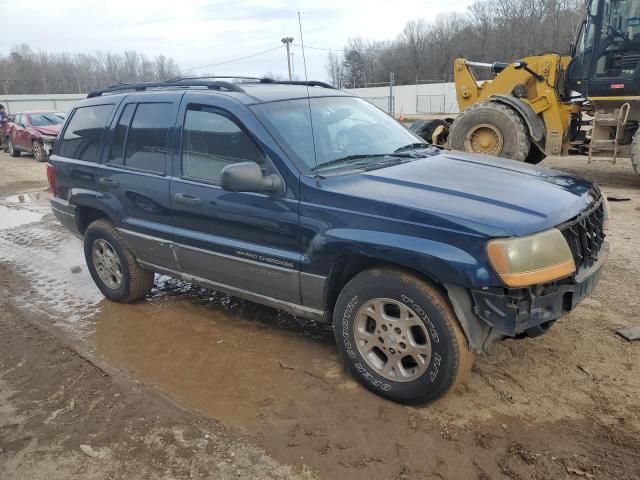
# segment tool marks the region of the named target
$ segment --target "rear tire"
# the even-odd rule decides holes
[[[436,129],[440,126],[443,126],[448,132],[449,124],[445,120],[441,119],[436,119],[432,120],[419,120],[413,123],[410,128],[412,131],[418,135],[428,143],[433,144],[433,135]]]
[[[21,153],[19,150],[15,149],[15,148],[11,139],[12,138],[8,138],[7,143],[7,149],[9,154],[13,157],[20,157]]]
[[[495,102],[482,102],[471,106],[456,118],[451,126],[449,136],[449,144],[452,149],[503,157],[519,161],[525,161],[530,153],[531,144],[526,125],[520,116],[512,109],[502,104]]]
[[[381,396],[400,403],[413,404],[432,401],[465,382],[468,377],[473,361],[473,355],[467,345],[466,338],[448,301],[438,289],[413,274],[400,270],[384,268],[377,268],[361,272],[346,284],[339,296],[333,314],[333,328],[338,350],[349,371],[368,389]]]
[[[84,250],[86,262],[94,281],[103,294],[110,300],[122,303],[129,303],[145,297],[154,285],[154,274],[140,267],[120,234],[110,221],[103,219],[98,219],[90,224],[84,235]]]
[[[35,141],[32,144],[32,150],[34,157],[35,160],[39,162],[44,162],[48,161],[48,157],[45,152],[43,147],[39,142]]]

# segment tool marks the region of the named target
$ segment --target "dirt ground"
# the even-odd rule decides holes
[[[267,308],[161,276],[147,301],[132,305],[119,305],[104,301],[90,279],[83,260],[81,243],[58,225],[46,206],[44,164],[0,154],[0,303],[0,479],[35,478],[287,478],[352,479],[640,479],[640,342],[628,343],[614,333],[619,326],[639,325],[640,258],[635,247],[640,236],[640,180],[626,160],[614,166],[600,160],[588,166],[584,157],[545,160],[544,164],[596,179],[610,199],[612,252],[597,291],[541,338],[502,342],[490,354],[478,356],[467,387],[433,404],[416,408],[393,404],[367,392],[344,373],[338,361],[330,329]]]

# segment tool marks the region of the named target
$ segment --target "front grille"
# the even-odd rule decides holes
[[[578,271],[583,268],[589,268],[597,261],[598,255],[604,243],[605,234],[603,229],[604,217],[604,208],[602,197],[595,205],[582,213],[577,217],[570,221],[563,224],[558,227],[564,236],[571,250]]]

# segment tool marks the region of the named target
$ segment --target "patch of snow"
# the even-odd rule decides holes
[[[43,214],[29,210],[18,208],[11,208],[0,205],[0,230],[12,229],[24,225],[41,221]]]

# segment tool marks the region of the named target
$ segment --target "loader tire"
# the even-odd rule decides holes
[[[449,125],[446,120],[440,119],[435,119],[431,120],[418,120],[411,125],[410,129],[428,143],[434,144],[433,139],[433,135],[437,128],[441,126],[445,128],[445,131],[448,131]],[[444,135],[444,136],[446,140],[446,135]]]
[[[496,102],[481,102],[468,108],[456,118],[451,127],[449,135],[449,146],[455,150],[463,150],[469,152],[491,155],[525,162],[530,152],[531,145],[527,128],[521,117],[513,110],[507,106]]]

